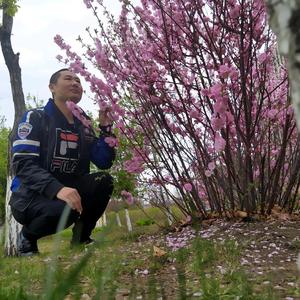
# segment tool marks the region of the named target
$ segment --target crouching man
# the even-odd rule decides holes
[[[110,168],[115,157],[115,150],[105,142],[105,137],[111,136],[111,127],[112,121],[108,112],[99,112],[100,134],[97,138],[88,122],[84,122],[89,118],[83,111],[75,116],[67,105],[67,100],[77,104],[81,99],[83,91],[79,77],[66,68],[58,71],[51,76],[49,86],[52,96],[44,108],[27,111],[19,124],[15,137],[12,148],[14,177],[11,188],[12,194],[10,203],[13,215],[17,221],[23,225],[18,237],[18,253],[22,256],[30,256],[38,253],[37,240],[43,237],[57,232],[57,227],[65,207],[70,208],[65,227],[74,224],[71,245],[92,243],[91,234],[108,203],[113,189],[112,177],[108,173],[102,172],[90,174],[90,161],[103,170]]]

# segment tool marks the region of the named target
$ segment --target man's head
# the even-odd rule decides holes
[[[50,77],[49,88],[52,94],[53,99],[59,101],[71,101],[77,104],[81,99],[83,90],[81,84],[79,77],[74,73],[68,69],[64,68],[56,72]]]

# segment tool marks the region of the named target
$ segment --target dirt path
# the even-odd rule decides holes
[[[209,225],[204,225],[197,234],[189,227],[185,227],[181,231],[158,235],[142,237],[136,242],[122,251],[130,252],[132,258],[142,260],[141,266],[134,270],[134,274],[129,278],[128,276],[123,277],[124,282],[131,284],[133,280],[137,281],[139,286],[146,287],[153,278],[148,278],[152,272],[149,272],[149,262],[146,258],[153,249],[154,245],[168,252],[170,251],[170,245],[179,244],[188,246],[193,238],[193,235],[199,235],[204,239],[220,243],[230,240],[237,244],[241,250],[240,260],[240,264],[246,271],[249,276],[249,280],[255,282],[255,289],[258,295],[261,287],[268,286],[275,291],[279,298],[289,300],[300,299],[300,286],[299,277],[300,273],[297,269],[296,261],[300,250],[300,221],[296,220],[286,220],[282,221],[278,220],[272,220],[248,223],[240,222],[228,222],[220,220],[211,221]],[[172,261],[168,261],[164,266],[157,271],[155,275],[155,280],[158,285],[157,289],[162,289],[165,294],[164,299],[176,299],[178,295],[178,288],[176,268]],[[118,299],[126,299],[126,293],[130,292],[126,288],[120,291]],[[197,282],[196,278],[191,277],[187,274],[190,286]],[[190,296],[194,299],[200,299],[196,292]],[[222,265],[218,266],[220,272],[224,272]],[[145,299],[142,294],[140,299]]]

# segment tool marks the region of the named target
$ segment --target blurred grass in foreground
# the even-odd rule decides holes
[[[162,231],[161,227],[151,223],[147,226],[136,226],[139,220],[153,220],[162,224],[166,218],[157,208],[146,208],[147,216],[137,209],[131,208],[130,215],[133,226],[133,233],[127,233],[124,212],[120,212],[120,217],[123,227],[118,227],[114,212],[107,213],[108,226],[95,229],[93,236],[98,242],[93,246],[70,249],[69,243],[71,236],[71,229],[65,230],[60,234],[39,240],[40,255],[31,258],[9,257],[0,257],[0,300],[23,300],[39,299],[52,300],[69,299],[115,299],[125,293],[129,299],[176,299],[203,299],[207,300],[220,299],[243,299],[248,300],[279,299],[274,293],[271,286],[264,287],[258,282],[250,281],[239,262],[241,249],[234,243],[230,241],[220,244],[197,237],[189,248],[171,252],[166,249],[166,254],[159,256],[153,254],[152,244],[143,245],[136,243],[141,235],[148,236]],[[145,274],[137,273],[137,269]]]

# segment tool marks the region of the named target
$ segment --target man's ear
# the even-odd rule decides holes
[[[51,82],[51,84],[48,85],[50,86],[48,86],[52,94],[54,91],[54,86]]]

